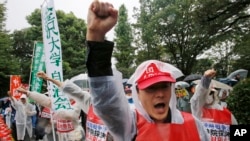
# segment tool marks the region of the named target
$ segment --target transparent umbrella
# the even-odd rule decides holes
[[[235,79],[234,78],[237,74],[240,75],[240,79],[243,79],[247,77],[248,71],[248,70],[243,69],[239,69],[235,71],[230,74],[229,74],[227,78],[231,79]]]
[[[184,81],[177,81],[175,84],[175,88],[177,88],[179,86],[182,88],[186,88],[190,86],[190,84]]]
[[[3,101],[7,100],[8,99],[10,98],[8,97],[2,97],[4,98],[0,98],[0,102]]]
[[[80,87],[84,90],[89,90],[89,88],[88,77],[86,73],[82,73],[82,74],[77,75],[71,78],[70,81],[71,81]]]
[[[213,87],[221,89],[230,90],[234,89],[232,87],[228,85],[213,79],[212,78],[211,84],[212,82]],[[200,83],[200,80],[196,80],[194,81],[192,82],[196,84]]]

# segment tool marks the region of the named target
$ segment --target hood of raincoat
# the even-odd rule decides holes
[[[132,91],[132,95],[134,102],[136,108],[139,113],[146,119],[150,122],[154,122],[150,117],[143,107],[138,97],[137,91],[136,89],[137,83],[138,81],[150,65],[154,64],[155,67],[156,65],[157,71],[159,71],[162,73],[170,74],[170,77],[176,80],[178,78],[184,75],[183,74],[178,68],[177,68],[170,64],[155,60],[148,60],[139,65],[134,73],[130,78],[127,83],[132,85],[131,89]],[[171,121],[173,123],[183,123],[183,119],[179,110],[177,110],[176,106],[177,102],[176,101],[175,88],[174,81],[170,80],[166,80],[173,83],[171,87],[171,98],[169,104],[171,111],[172,118]],[[162,79],[158,81],[158,82],[163,81]],[[154,81],[155,82],[156,84],[156,81]]]
[[[209,89],[207,93],[206,94],[205,100],[206,102],[206,106],[210,108],[213,108],[222,110],[220,105],[219,104],[220,101],[219,98],[218,90],[214,89],[212,82],[209,87]],[[213,96],[209,94],[212,92],[213,92]],[[207,104],[210,103],[212,104]]]
[[[22,94],[20,98],[20,99],[24,98],[22,99],[27,99],[27,96],[24,94]]]
[[[214,84],[211,82],[209,86],[207,91],[206,91],[204,99],[205,103],[204,107],[205,105],[205,107],[215,109],[222,110],[222,106],[220,106],[219,102],[220,102],[218,94],[218,89],[217,91],[214,87]],[[195,86],[195,90],[198,90],[201,84],[199,84]],[[210,93],[213,92],[213,93],[211,96]]]
[[[20,100],[23,99],[25,99],[25,103],[21,102],[22,104],[27,105],[28,103],[28,99],[26,95],[24,94],[22,94],[20,98]]]

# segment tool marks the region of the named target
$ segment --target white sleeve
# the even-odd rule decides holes
[[[203,88],[199,86],[197,88],[196,86],[196,91],[194,95],[192,97],[190,101],[191,105],[191,110],[193,115],[199,119],[201,119],[203,106],[205,105],[205,93],[209,92],[208,91],[208,89]]]
[[[26,113],[28,116],[32,116],[36,114],[37,113],[34,107],[35,107],[35,106],[29,103],[28,104],[26,107]]]
[[[193,115],[199,119],[201,119],[203,106],[205,105],[206,99],[206,94],[208,93],[209,89],[208,90],[207,85],[209,85],[211,81],[212,80],[207,79],[203,79],[205,78],[203,77],[198,85],[196,86],[194,95],[192,97],[190,101],[191,105],[191,110]],[[205,83],[207,83],[206,86],[203,85],[203,81],[210,81]]]
[[[88,112],[89,107],[91,103],[91,97],[89,92],[85,91],[83,91],[80,87],[68,80],[66,80],[63,84],[61,89],[62,89],[63,92],[71,98],[73,98],[80,106],[82,110],[86,113]]]
[[[77,104],[77,103],[72,106],[74,108],[70,110],[66,109],[68,110],[61,110],[55,111],[54,117],[55,116],[59,118],[59,119],[70,120],[79,120],[80,113],[81,109]]]
[[[20,107],[20,103],[14,98],[12,99],[11,100],[11,104],[15,110],[19,109],[17,108]]]
[[[236,119],[233,114],[231,114],[232,124],[233,125],[238,125],[238,123]]]
[[[205,126],[203,126],[202,122],[198,119],[195,117],[194,118],[195,122],[198,130],[201,141],[211,141],[210,136],[205,128]]]
[[[38,103],[40,105],[44,107],[51,108],[51,101],[50,97],[47,96],[43,94],[33,91],[34,92],[28,92],[28,97],[32,99]]]

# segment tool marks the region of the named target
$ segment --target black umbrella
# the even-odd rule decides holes
[[[201,79],[202,75],[198,74],[191,74],[187,76],[186,76],[183,81],[188,82],[196,80]]]

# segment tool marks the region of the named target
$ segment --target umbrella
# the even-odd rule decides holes
[[[186,76],[183,81],[187,82],[196,80],[201,79],[202,75],[198,74],[191,74],[187,76]]]
[[[124,88],[127,86],[129,87],[133,86],[131,84],[127,83],[129,79],[128,78],[124,78],[122,81]]]
[[[190,86],[191,85],[184,81],[179,81],[175,83],[175,88],[177,88],[179,86],[183,88],[186,88]]]
[[[125,79],[122,79],[123,84],[126,84],[129,79],[127,78],[123,78]]]
[[[86,73],[82,74],[84,73],[80,74],[79,74],[75,76],[74,76],[69,80],[71,81],[80,87],[84,90],[85,89],[89,89],[88,78],[87,74]]]
[[[216,88],[228,90],[232,90],[233,88],[232,87],[228,85],[213,79],[212,78],[211,84],[212,82],[212,86]],[[200,83],[200,80],[199,80],[192,81],[196,84]]]
[[[248,71],[248,70],[243,69],[239,69],[235,71],[228,75],[227,78],[231,79],[235,79],[234,78],[238,73],[240,75],[240,79],[243,79],[247,77]]]
[[[0,98],[0,101],[4,101],[10,98],[8,97],[2,97],[4,98]]]

